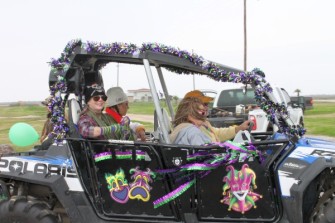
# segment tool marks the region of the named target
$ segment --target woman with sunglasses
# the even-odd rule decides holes
[[[191,145],[200,145],[212,142],[210,138],[201,131],[200,128],[206,121],[206,110],[200,99],[194,97],[190,98],[184,98],[179,104],[176,111],[175,119],[173,122],[174,129],[170,135],[170,139],[172,143],[176,144]]]
[[[107,139],[123,139],[127,140],[126,138],[122,138],[122,132],[129,130],[129,119],[127,118],[122,119],[118,124],[114,123],[111,117],[102,112],[104,108],[107,97],[103,87],[94,83],[93,85],[86,87],[84,91],[86,106],[83,110],[80,116],[78,123],[79,132],[83,138],[96,139],[104,140]]]
[[[114,124],[115,123],[120,123],[122,119],[123,118],[127,118],[126,114],[129,108],[128,98],[121,87],[113,87],[107,90],[107,94],[108,98],[106,104],[106,112],[112,119]],[[123,134],[128,136],[122,136],[127,138],[130,140],[138,139],[142,141],[146,141],[145,133],[145,129],[143,125],[139,123],[133,122],[129,122],[129,124],[131,131],[125,132]]]

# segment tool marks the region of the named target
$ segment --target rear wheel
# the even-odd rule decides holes
[[[5,200],[0,203],[0,214],[2,223],[13,223],[11,222],[20,223],[56,223],[60,222],[58,217],[55,213],[51,211],[45,203],[41,201],[28,198],[24,196],[14,196],[9,200]]]

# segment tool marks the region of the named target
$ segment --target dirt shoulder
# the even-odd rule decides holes
[[[131,120],[143,121],[144,122],[154,123],[154,117],[153,115],[149,115],[135,114],[127,114]]]

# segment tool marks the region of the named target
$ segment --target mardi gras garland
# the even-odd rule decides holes
[[[135,44],[119,43],[104,44],[92,42],[82,43],[82,40],[73,40],[67,44],[60,58],[51,60],[50,64],[53,70],[57,71],[58,81],[50,89],[52,100],[50,107],[53,116],[52,120],[55,126],[53,134],[56,135],[56,142],[62,141],[65,137],[69,129],[64,118],[64,111],[65,103],[61,96],[61,92],[65,92],[66,88],[66,84],[64,78],[66,72],[70,65],[72,57],[75,53],[75,49],[79,47],[89,53],[93,53],[109,55],[113,55],[118,54],[135,56],[141,53],[148,51],[157,52],[185,59],[200,67],[203,70],[209,73],[209,77],[217,81],[250,84],[255,86],[255,98],[260,106],[267,114],[269,121],[278,125],[279,130],[285,134],[291,136],[301,136],[305,134],[306,130],[301,126],[291,126],[287,125],[286,121],[289,117],[286,107],[282,104],[275,103],[269,100],[266,94],[267,92],[271,93],[272,89],[270,85],[264,78],[264,73],[257,68],[250,72],[230,72],[225,70],[215,63],[211,62],[196,54],[175,48],[155,43],[143,43],[141,47],[136,46]],[[164,67],[168,70],[180,74],[193,74],[193,72],[178,68]],[[103,63],[99,68],[104,67]]]

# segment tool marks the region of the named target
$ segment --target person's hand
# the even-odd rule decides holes
[[[136,139],[140,139],[140,141],[144,141],[145,142],[146,140],[145,129],[143,125],[138,125],[135,130],[136,135]]]
[[[129,126],[130,122],[130,118],[127,116],[125,116],[121,119],[120,124],[122,126]]]
[[[146,141],[145,131],[142,129],[138,131],[136,131],[137,140],[138,139],[139,139],[144,142]]]
[[[241,130],[244,131],[242,130],[247,130],[249,127],[250,121],[248,120],[246,121],[245,121],[240,125],[235,128],[235,131],[236,133]]]

